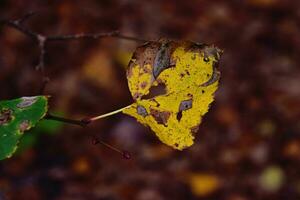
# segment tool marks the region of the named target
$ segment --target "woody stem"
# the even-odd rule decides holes
[[[53,114],[47,113],[47,115],[45,117],[46,120],[50,120],[59,121],[65,123],[76,125],[78,125],[84,127],[91,123],[91,122],[111,116],[121,112],[126,109],[130,107],[131,105],[124,107],[114,111],[104,114],[90,118],[84,118],[80,120],[78,120],[66,118],[61,117],[52,115]]]

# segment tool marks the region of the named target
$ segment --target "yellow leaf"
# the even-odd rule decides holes
[[[123,110],[124,113],[133,116],[140,122],[150,127],[156,134],[162,142],[175,148],[181,150],[192,145],[194,138],[194,133],[196,133],[203,116],[208,111],[210,103],[213,101],[213,96],[218,86],[218,82],[220,74],[216,69],[216,65],[220,57],[221,51],[213,46],[201,45],[190,42],[158,41],[160,42],[150,42],[136,49],[136,50],[129,64],[127,75],[129,88],[135,102],[129,107]]]

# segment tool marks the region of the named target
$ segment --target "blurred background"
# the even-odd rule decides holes
[[[236,200],[265,199],[300,199],[300,70],[299,66],[300,54],[300,1],[278,0],[197,0],[180,1],[102,0],[90,0],[86,1],[66,0],[43,1],[31,0],[0,0],[0,18],[16,19],[30,11],[39,12],[25,24],[35,31],[45,34],[98,33],[119,30],[126,35],[153,40],[166,37],[170,39],[189,40],[214,44],[224,50],[220,65],[222,75],[220,87],[216,94],[216,99],[200,127],[194,146],[181,152],[172,149],[162,144],[150,130],[136,122],[133,118],[121,114],[99,121],[84,129],[55,122],[44,121],[35,128],[25,134],[16,155],[0,163],[0,199],[42,200],[46,199],[69,200],[106,200],[133,199],[142,200],[213,199]],[[52,112],[68,117],[79,118],[108,112],[129,105],[132,101],[127,85],[125,70],[131,54],[140,43],[112,38],[55,42],[48,43],[45,70],[51,80],[46,88],[46,93],[52,96],[50,103]],[[42,78],[39,72],[34,70],[39,54],[37,45],[21,33],[13,29],[0,26],[0,100],[38,94]],[[115,152],[102,146],[92,144],[91,135],[96,135],[104,141],[132,153],[132,159],[126,160]]]

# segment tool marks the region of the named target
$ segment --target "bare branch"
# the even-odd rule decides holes
[[[118,31],[114,31],[105,33],[93,33],[95,34],[88,33],[64,35],[48,35],[50,36],[40,34],[31,30],[25,26],[24,27],[24,22],[36,14],[33,11],[27,14],[16,20],[12,20],[0,19],[0,25],[2,24],[15,29],[19,31],[25,35],[30,38],[38,45],[39,51],[39,60],[35,70],[40,70],[43,77],[42,81],[42,85],[39,92],[41,94],[43,94],[46,86],[50,79],[45,75],[45,69],[44,71],[45,63],[45,56],[48,42],[57,41],[77,40],[82,39],[100,39],[106,37],[113,37],[128,40],[139,42],[146,42],[148,41],[143,39],[122,35]],[[85,127],[94,121],[103,118],[120,112],[129,106],[123,108],[106,114],[91,118],[84,118],[80,120],[70,119],[57,116],[47,113],[44,119],[58,121],[83,127]],[[99,143],[119,153],[126,159],[130,159],[131,157],[130,152],[121,150],[111,145],[106,143],[95,137],[93,139],[93,144],[97,145]]]
[[[36,12],[30,12],[24,15],[24,16],[17,20],[14,21],[18,23],[18,24],[22,24],[23,23],[30,18],[36,14]]]
[[[38,36],[38,40],[39,50],[40,52],[38,65],[36,66],[36,70],[41,70],[43,74],[44,72],[45,61],[46,47],[47,37],[46,37],[42,35],[38,35],[37,38]]]
[[[31,12],[27,14],[16,20],[0,20],[0,24],[1,23],[17,30],[21,32],[35,41],[39,47],[39,59],[38,63],[36,67],[36,70],[41,70],[42,72],[44,71],[45,63],[46,45],[48,42],[55,41],[77,40],[82,39],[100,39],[106,37],[113,37],[121,39],[129,40],[139,42],[147,42],[148,40],[122,35],[119,31],[115,31],[104,33],[83,33],[79,34],[59,35],[50,35],[48,36],[37,33],[33,31],[32,31],[24,26],[23,23],[35,14],[34,12]]]
[[[37,40],[37,33],[34,32],[28,29],[20,24],[19,20],[0,20],[3,24],[13,28],[21,32],[29,37],[34,40]]]
[[[44,119],[49,120],[59,121],[65,123],[76,125],[83,127],[87,126],[91,121],[85,120],[87,119],[77,120],[71,119],[55,116],[49,113],[48,112]]]
[[[84,34],[78,34],[68,35],[64,35],[48,36],[47,39],[49,41],[54,41],[69,40],[86,39],[99,39],[105,37],[113,37],[118,35],[120,33],[117,31],[113,31],[111,32],[106,33],[102,33],[88,34],[90,33]]]

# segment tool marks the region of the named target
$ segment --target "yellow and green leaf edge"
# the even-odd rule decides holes
[[[42,118],[44,118],[48,110],[48,96],[34,96],[30,97],[24,97],[16,99],[10,100],[6,100],[0,101],[0,160],[2,160],[11,157],[15,152],[17,148],[19,141],[22,137],[24,132],[30,129],[36,125]]]

